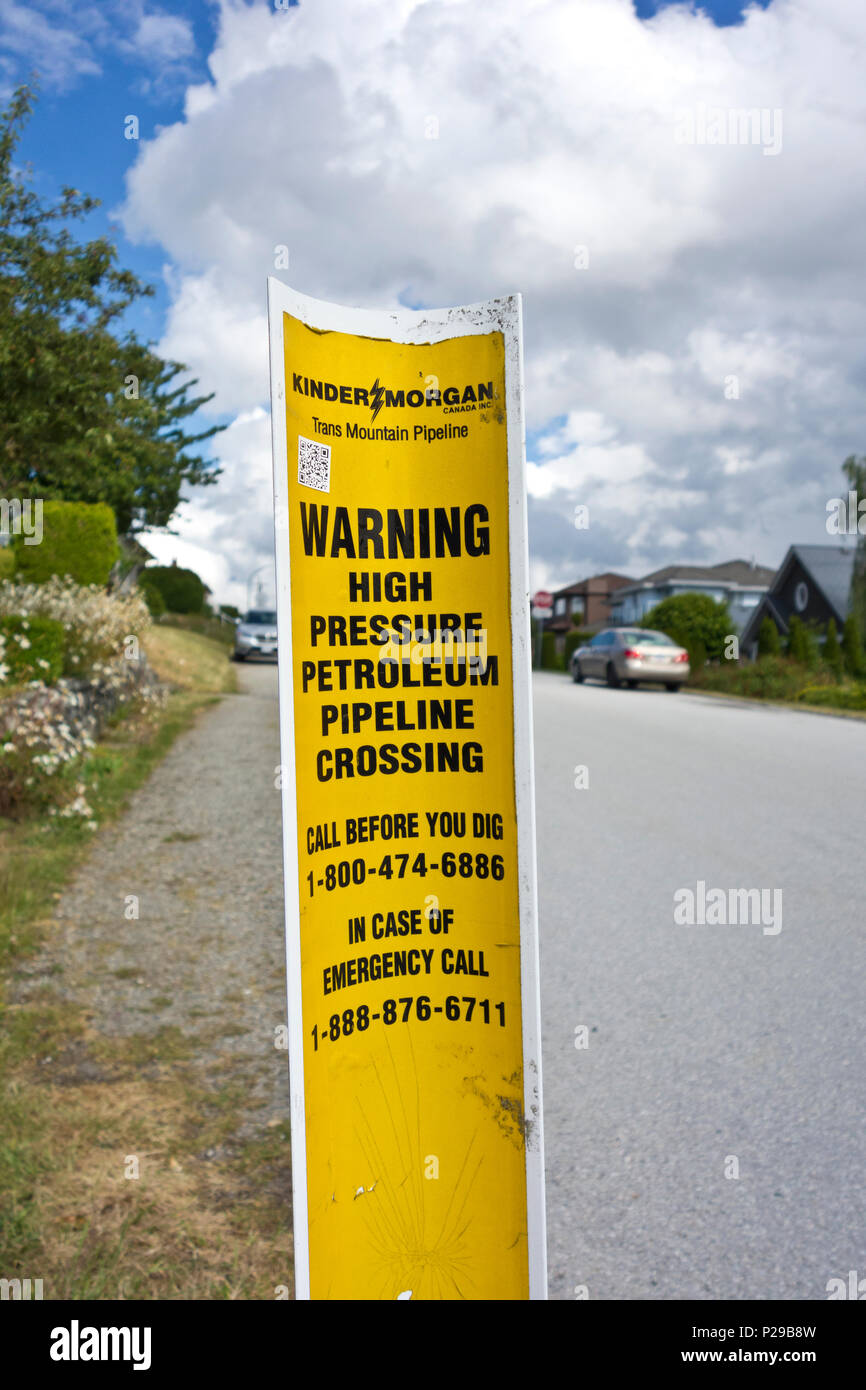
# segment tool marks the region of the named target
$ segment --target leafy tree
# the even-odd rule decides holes
[[[718,603],[708,595],[697,593],[687,593],[664,599],[647,613],[639,624],[642,628],[660,630],[686,648],[700,660],[690,661],[690,665],[702,666],[705,660],[719,660],[724,656],[725,640],[734,632],[733,621],[725,603]]]
[[[791,659],[805,664],[807,660],[807,651],[804,625],[798,616],[792,615],[789,622],[787,653]]]
[[[854,615],[850,613],[843,626],[842,646],[845,668],[855,679],[863,676],[866,666],[858,624]]]
[[[186,433],[183,422],[212,396],[189,397],[194,382],[178,383],[185,367],[161,359],[129,331],[121,336],[120,321],[128,306],[153,291],[131,272],[116,268],[117,250],[106,237],[79,243],[65,224],[85,218],[100,202],[67,186],[54,207],[42,203],[14,164],[15,152],[35,100],[32,88],[21,86],[0,115],[0,435],[0,495],[108,503],[114,510],[120,534],[167,525],[180,502],[183,484],[213,484],[220,471],[211,461],[185,451],[225,427],[218,425],[194,434]]]
[[[833,671],[837,679],[841,679],[843,672],[843,654],[839,642],[835,619],[831,618],[827,626],[823,651],[823,658],[828,667]]]
[[[857,625],[861,642],[866,641],[866,537],[858,535],[850,592],[850,608]],[[866,497],[866,456],[859,457],[852,455],[842,465],[850,489],[856,492],[859,498]]]
[[[781,643],[778,628],[771,618],[765,616],[760,626],[758,636],[758,650],[759,656],[778,656],[781,651]]]
[[[819,655],[818,648],[814,634],[796,614],[791,616],[789,623],[788,654],[791,659],[803,665],[810,666],[817,664]]]

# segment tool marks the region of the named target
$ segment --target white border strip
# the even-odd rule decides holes
[[[339,306],[302,295],[270,276],[268,286],[279,678],[289,1057],[290,1074],[295,1277],[296,1299],[310,1299],[300,942],[300,929],[292,667],[287,438],[286,431],[283,319],[285,313],[316,329],[416,344],[501,331],[504,337],[508,467],[515,792],[520,929],[529,1281],[530,1300],[547,1299],[547,1283],[538,928],[527,521],[524,452],[522,309],[520,295],[438,310],[385,312]]]

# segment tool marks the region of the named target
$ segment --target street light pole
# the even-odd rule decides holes
[[[247,596],[247,610],[251,609],[253,606],[251,599],[251,593],[250,586],[256,575],[260,573],[263,569],[270,568],[270,561],[265,563],[257,567],[249,574],[246,582]]]

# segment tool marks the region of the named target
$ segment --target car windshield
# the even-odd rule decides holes
[[[275,611],[261,610],[253,610],[248,612],[243,620],[245,624],[252,625],[268,625],[272,626],[276,624],[277,616]]]
[[[667,646],[676,645],[670,638],[661,632],[650,630],[642,630],[633,632],[625,632],[621,635],[634,645],[662,645]]]

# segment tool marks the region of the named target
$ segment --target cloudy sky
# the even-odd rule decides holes
[[[171,534],[146,539],[156,556],[198,568],[220,601],[245,602],[247,576],[270,558],[272,535],[265,284],[272,273],[312,296],[365,307],[442,306],[521,290],[524,300],[532,587],[557,587],[608,568],[636,576],[663,564],[747,558],[775,567],[791,542],[826,542],[827,500],[843,493],[841,462],[866,450],[863,241],[866,7],[856,0],[776,0],[742,9],[732,0],[715,0],[704,7],[619,0],[321,0],[196,0],[155,5],[139,0],[0,0],[0,95],[38,68],[42,95],[22,150],[45,197],[67,182],[104,199],[92,230],[112,227],[123,262],[160,286],[155,301],[137,310],[136,326],[214,392],[213,416],[230,426],[214,443],[225,470],[217,487],[191,494]],[[275,247],[289,247],[289,270],[275,270]],[[128,115],[139,117],[139,140],[123,138]],[[575,506],[588,507],[589,528],[574,529]]]

